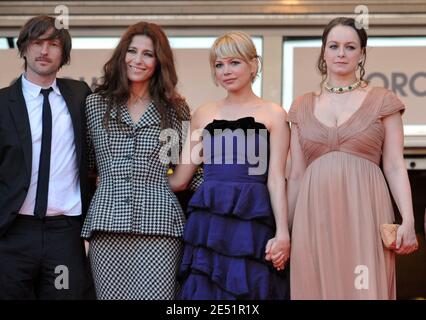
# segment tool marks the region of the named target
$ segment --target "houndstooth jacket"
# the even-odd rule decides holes
[[[88,129],[89,167],[93,167],[96,159],[96,165],[100,181],[99,185],[91,202],[82,230],[82,237],[89,238],[94,230],[122,233],[128,233],[182,237],[185,220],[185,216],[175,195],[170,189],[167,179],[167,174],[170,164],[163,164],[160,160],[160,152],[164,150],[160,141],[161,123],[160,115],[154,103],[150,104],[138,123],[134,124],[125,106],[121,107],[122,128],[119,128],[114,110],[110,112],[109,130],[105,129],[102,124],[107,105],[104,99],[98,94],[91,94],[86,101],[86,113]],[[176,115],[173,111],[171,119],[172,127],[179,135],[179,141],[172,139],[172,144],[179,143],[179,152],[182,146],[182,125],[178,120]],[[196,188],[202,181],[202,173],[199,169],[191,184],[192,189]],[[190,116],[189,107],[185,105],[184,120],[189,120]]]

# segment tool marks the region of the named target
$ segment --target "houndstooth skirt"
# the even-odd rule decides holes
[[[132,234],[100,232],[95,232],[92,237],[90,243],[89,256],[96,289],[97,298],[103,300],[167,300],[174,299],[178,287],[176,276],[181,259],[182,243],[181,239],[173,237],[136,235]]]

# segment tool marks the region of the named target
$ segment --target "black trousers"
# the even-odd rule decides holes
[[[0,237],[0,299],[37,299],[42,300],[95,299],[95,292],[88,259],[85,254],[84,243],[80,235],[82,224],[81,217],[69,217],[65,216],[47,217],[42,220],[32,216],[17,215],[17,217],[5,235]]]

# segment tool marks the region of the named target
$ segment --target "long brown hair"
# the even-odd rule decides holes
[[[360,80],[364,82],[364,78],[365,72],[364,66],[366,61],[366,49],[368,37],[366,32],[364,28],[356,26],[356,21],[352,18],[343,17],[339,17],[332,20],[328,23],[324,29],[322,37],[322,43],[321,52],[317,62],[317,67],[322,77],[322,80],[320,85],[322,90],[322,87],[327,78],[327,66],[324,57],[325,46],[326,46],[328,36],[331,30],[336,26],[340,25],[344,26],[348,26],[354,29],[358,35],[360,42],[362,51],[363,49],[364,57],[358,65],[360,72]]]
[[[176,90],[176,85],[178,80],[175,68],[173,53],[166,35],[162,29],[154,23],[140,22],[129,27],[122,36],[118,45],[113,52],[112,56],[104,66],[103,69],[104,74],[100,83],[94,91],[100,94],[107,102],[107,109],[104,115],[103,122],[104,127],[108,129],[111,109],[116,111],[118,124],[121,126],[121,119],[120,106],[126,104],[130,97],[130,89],[125,60],[126,53],[134,36],[139,35],[144,35],[150,38],[153,43],[154,48],[154,52],[157,62],[155,70],[149,82],[149,93],[160,114],[162,128],[170,127],[171,121],[171,111],[174,110],[179,120],[182,120],[182,110],[185,100],[180,96]]]

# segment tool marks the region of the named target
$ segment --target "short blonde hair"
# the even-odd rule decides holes
[[[210,50],[210,65],[213,79],[216,85],[217,84],[216,80],[215,69],[215,63],[218,58],[228,58],[232,57],[241,59],[250,64],[254,58],[256,65],[256,70],[252,77],[252,83],[257,76],[259,69],[259,57],[257,54],[255,46],[251,38],[247,33],[240,31],[230,31],[219,37],[215,41],[212,46]]]

